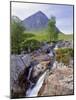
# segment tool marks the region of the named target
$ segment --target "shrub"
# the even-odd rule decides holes
[[[39,48],[40,46],[40,42],[39,41],[34,39],[29,39],[31,40],[27,40],[22,43],[22,50],[29,52],[33,51]]]
[[[23,36],[24,38],[23,34],[25,29],[21,24],[21,23],[13,21],[11,23],[11,53],[15,54],[19,54],[21,51],[20,45],[23,40]]]
[[[56,50],[56,59],[58,62],[62,62],[67,65],[68,63],[69,65],[69,61],[72,56],[73,58],[73,49],[71,48],[60,48]]]
[[[52,16],[50,20],[48,22],[48,32],[49,40],[50,42],[55,41],[59,40],[58,39],[58,32],[56,26],[56,20],[55,16]]]

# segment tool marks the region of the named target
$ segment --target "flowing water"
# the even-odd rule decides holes
[[[29,70],[29,73],[27,79],[29,80],[32,70],[32,66]]]
[[[29,89],[26,91],[26,97],[36,97],[37,96],[40,89],[41,88],[47,73],[47,71],[45,71],[38,80],[34,87],[32,89],[30,85]],[[52,50],[50,50],[50,53],[48,55],[53,58],[55,56]],[[30,68],[28,76],[28,80],[31,76],[30,77],[32,70],[32,68]],[[54,64],[49,65],[52,67],[53,65]],[[50,63],[54,63],[54,61],[53,61]]]
[[[47,71],[45,71],[41,76],[34,87],[32,88],[33,89],[29,88],[26,93],[26,97],[36,97],[37,96],[40,89],[42,85],[46,75]]]

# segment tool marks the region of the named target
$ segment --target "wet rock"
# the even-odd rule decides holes
[[[30,66],[34,67],[35,66],[39,64],[40,63],[36,60],[33,60],[30,64]]]
[[[49,61],[44,61],[46,62],[41,62],[37,65],[33,67],[31,78],[32,83],[33,82],[37,82],[38,79],[43,72],[44,74],[44,71],[48,69],[48,65]]]
[[[41,47],[41,48],[43,52],[47,52],[47,49],[51,48],[50,47],[50,45],[46,43],[45,45]]]
[[[35,50],[32,54],[32,56],[37,57],[35,56],[40,56],[41,53],[40,48],[39,50]]]
[[[40,56],[32,57],[34,61],[35,60],[39,62],[45,61],[49,61],[50,59],[50,57],[48,55],[44,54],[40,54]]]
[[[38,94],[38,96],[48,96],[63,95],[70,95],[74,93],[73,82],[73,69],[71,68],[61,68],[63,69],[58,68],[53,70],[52,71],[51,75],[50,73],[47,79],[45,80],[47,81],[44,81],[43,85],[40,90]]]
[[[26,96],[26,92],[30,86],[32,87],[34,85],[28,78],[30,67],[26,67],[19,75],[17,81],[16,80],[17,83],[13,85],[12,89],[11,90],[11,97],[14,98],[25,97]]]
[[[11,89],[11,97],[12,99],[16,98],[20,98],[25,96],[25,89],[18,86],[19,85],[14,85],[13,89]]]

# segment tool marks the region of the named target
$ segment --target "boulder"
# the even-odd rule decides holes
[[[51,48],[50,47],[50,45],[46,43],[45,45],[41,47],[41,48],[43,52],[47,52],[47,49]]]
[[[63,95],[73,95],[74,94],[73,81],[74,83],[73,78],[73,68],[61,68],[63,69],[59,68],[55,68],[57,69],[53,69],[51,74],[49,74],[48,78],[45,80],[38,94],[38,96],[48,96]]]
[[[10,72],[10,77],[11,81],[10,79],[11,84],[11,88],[15,87],[14,86],[15,83],[16,85],[18,77],[21,71],[22,72],[25,68],[25,66],[19,55],[11,55],[10,63],[11,61],[10,66],[10,70],[11,74]]]
[[[67,48],[73,48],[73,41],[64,41],[60,40],[62,41],[58,41],[56,45],[58,48],[64,47]]]
[[[32,81],[35,82],[37,81],[41,74],[42,75],[45,71],[46,70],[48,69],[48,65],[49,61],[43,61],[33,67],[31,78]]]

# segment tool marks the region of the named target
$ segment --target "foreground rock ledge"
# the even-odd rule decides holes
[[[74,94],[73,83],[73,68],[69,68],[68,67],[64,68],[59,68],[52,70],[52,74],[50,71],[48,78],[44,81],[43,85],[40,90],[38,94],[38,96],[48,96],[63,95],[70,95]]]

